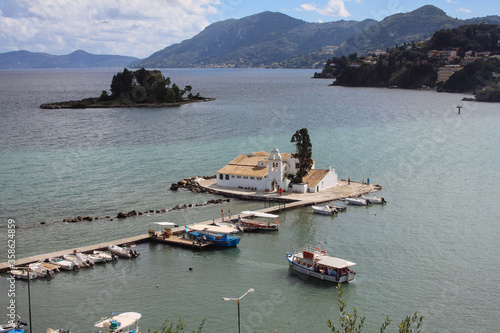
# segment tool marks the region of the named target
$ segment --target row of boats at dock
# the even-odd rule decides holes
[[[58,272],[62,270],[74,270],[82,268],[91,267],[98,263],[104,263],[118,260],[118,258],[133,258],[139,256],[139,254],[135,248],[135,245],[129,247],[111,244],[107,246],[107,250],[96,250],[91,253],[84,253],[74,250],[72,254],[65,254],[61,256],[51,257],[45,260],[32,263],[23,267],[17,267],[10,270],[10,274],[16,278],[26,280],[31,279],[53,277]]]
[[[348,198],[342,199],[347,203],[351,205],[367,206],[373,204],[383,204],[387,203],[384,197],[370,196],[362,196],[353,198]],[[338,212],[346,210],[346,206],[342,206],[332,205],[321,206],[313,205],[312,208],[315,213],[329,215],[337,214]]]

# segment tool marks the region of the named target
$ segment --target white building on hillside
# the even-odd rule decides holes
[[[285,191],[313,192],[317,192],[337,185],[337,175],[333,169],[323,170],[314,169],[314,160],[312,168],[307,176],[302,179],[306,185],[296,186],[290,184],[291,180],[286,176],[291,175],[295,175],[298,169],[298,159],[294,158],[290,154],[284,153],[282,155],[276,147],[271,153],[262,151],[249,154],[241,154],[228,164],[217,172],[217,185],[226,187],[240,188],[267,191],[275,191],[281,188]]]

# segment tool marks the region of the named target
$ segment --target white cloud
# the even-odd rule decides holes
[[[329,0],[328,4],[324,7],[321,8],[316,5],[316,3],[301,4],[299,10],[310,11],[314,11],[326,16],[339,17],[348,17],[352,15],[347,11],[343,0]]]
[[[456,11],[461,12],[468,13],[472,13],[471,9],[463,8],[464,7],[460,8]]]
[[[215,6],[219,4],[219,0],[105,0],[0,0],[0,53],[20,49],[36,52],[46,52],[54,54],[66,54],[80,48],[92,53],[129,55],[143,58],[169,45],[192,37],[208,25],[207,15],[217,14]]]

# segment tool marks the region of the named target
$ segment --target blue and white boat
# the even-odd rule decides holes
[[[350,282],[354,281],[356,274],[352,269],[355,263],[342,259],[328,256],[327,251],[318,246],[306,245],[303,250],[295,254],[287,253],[287,259],[291,268],[302,274],[323,280],[337,283]]]
[[[241,238],[235,235],[240,231],[238,229],[231,227],[215,225],[194,224],[189,226],[185,226],[185,230],[188,235],[192,238],[198,241],[207,241],[211,242],[215,245],[219,246],[232,247],[237,246]]]

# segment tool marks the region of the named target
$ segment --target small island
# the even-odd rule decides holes
[[[50,103],[40,105],[41,109],[73,109],[96,108],[149,107],[158,107],[177,106],[189,103],[204,101],[211,101],[215,98],[209,98],[201,97],[199,93],[193,95],[192,90],[192,86],[188,85],[183,89],[171,82],[170,78],[165,78],[159,70],[147,70],[143,68],[135,71],[131,71],[125,68],[123,71],[114,75],[110,86],[111,92],[111,96],[106,90],[102,91],[101,96],[93,98],[86,98],[81,100]],[[187,97],[183,96],[188,93]]]

